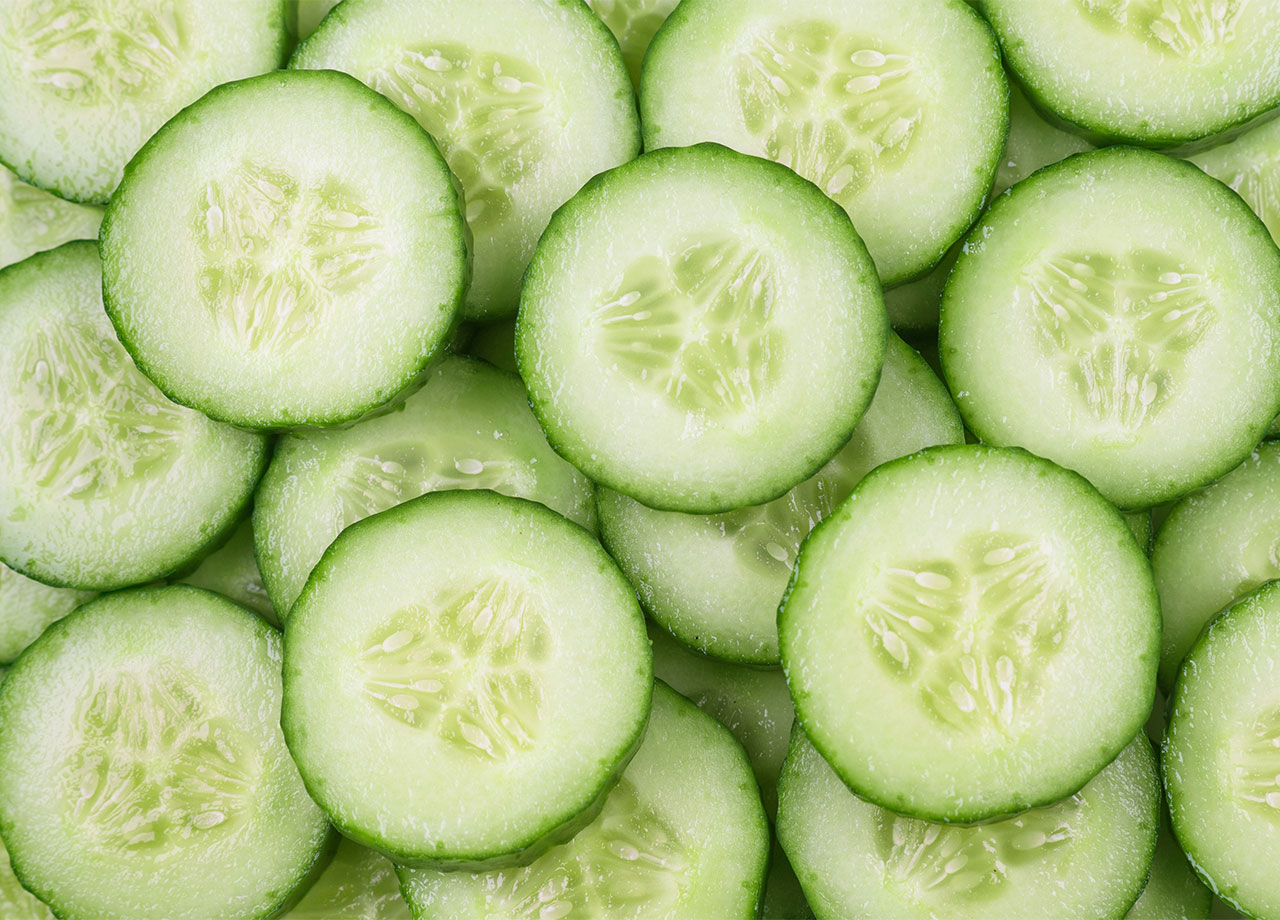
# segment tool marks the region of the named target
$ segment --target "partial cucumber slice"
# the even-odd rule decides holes
[[[467,353],[483,360],[503,370],[518,373],[515,357],[515,321],[511,320],[483,325],[476,329],[467,347]]]
[[[102,208],[74,204],[21,181],[14,173],[0,165],[0,268],[20,261],[35,253],[54,248],[72,240],[96,238],[102,215]]]
[[[301,41],[309,37],[328,13],[340,0],[286,0],[289,31],[296,40]]]
[[[334,69],[352,74],[412,115],[436,140],[465,191],[466,217],[475,241],[475,278],[464,308],[468,319],[507,317],[516,312],[522,273],[552,213],[593,176],[636,157],[641,147],[633,93],[616,41],[580,0],[486,0],[481,4],[443,0],[365,0],[339,6],[292,56],[291,69]]]
[[[1154,537],[1151,511],[1124,512],[1124,517],[1139,544],[1147,555],[1152,554]]]
[[[267,918],[289,903],[328,856],[332,834],[322,812],[312,803],[286,750],[279,723],[281,637],[268,624],[224,598],[192,587],[176,586],[120,592],[91,602],[50,628],[18,661],[0,688],[0,827],[17,876],[64,920],[206,920],[213,917]]]
[[[534,409],[556,450],[593,479],[655,508],[700,513],[720,512],[772,500],[815,473],[845,443],[872,398],[886,349],[887,322],[875,269],[846,215],[809,183],[775,164],[707,144],[658,151],[595,178],[550,222],[527,272],[517,327],[517,360]]]
[[[1150,877],[1137,901],[1125,916],[1125,920],[1209,920],[1212,894],[1199,880],[1168,826],[1167,817],[1162,816]]]
[[[1174,694],[1171,717],[1162,752],[1163,775],[1175,834],[1196,870],[1222,900],[1255,918],[1280,917],[1280,801],[1280,625],[1280,582],[1271,582],[1238,603],[1210,624],[1182,664]]]
[[[743,152],[776,160],[809,179],[850,213],[887,287],[920,275],[935,265],[978,216],[992,182],[1008,128],[1008,90],[995,41],[980,17],[959,0],[913,0],[907,14],[899,0],[689,0],[678,7],[656,37],[645,60],[639,98],[646,150],[713,140]]]
[[[660,682],[654,687],[652,717],[640,749],[606,800],[599,816],[568,843],[550,850],[527,867],[477,873],[398,869],[404,893],[417,920],[512,920],[590,917],[650,920],[751,920],[756,917],[768,851],[768,827],[743,749],[724,727]]]
[[[0,840],[0,915],[8,920],[56,920],[47,906],[24,888],[13,874],[7,851]],[[0,682],[3,681],[4,669],[0,667]]]
[[[93,597],[93,593],[49,586],[26,577],[0,563],[0,665],[9,664],[50,625]]]
[[[956,920],[1070,920],[1083,917],[1119,920],[1136,900],[1146,880],[1156,842],[1160,804],[1156,759],[1145,737],[1135,739],[1082,790],[1062,801],[993,823],[969,827],[938,825],[887,811],[853,796],[797,727],[781,779],[778,832],[817,916],[826,920],[857,917],[931,920],[940,916]]]
[[[219,419],[254,428],[337,424],[363,415],[403,390],[447,342],[467,281],[466,231],[451,174],[430,138],[399,110],[346,74],[286,71],[217,88],[167,124],[134,159],[103,220],[104,297],[111,320],[137,363],[172,399]]]
[[[254,540],[250,521],[245,519],[224,545],[205,558],[195,570],[179,581],[217,592],[256,612],[273,625],[279,626],[280,622],[265,588],[254,554]]]
[[[169,118],[216,85],[278,68],[285,53],[284,7],[281,0],[175,0],[171,2],[7,0],[0,10],[0,159],[24,179],[74,201],[104,203],[120,181],[122,169],[142,144]]]
[[[342,837],[332,860],[319,878],[295,907],[280,920],[410,920],[410,909],[401,894],[393,865],[386,857]]]
[[[586,531],[539,504],[480,490],[429,494],[348,527],[324,554],[288,619],[285,650],[283,724],[286,738],[312,795],[344,834],[401,862],[444,868],[491,866],[526,860],[587,824],[639,743],[650,704],[653,668],[642,615],[627,581]]]
[[[1134,148],[1112,148],[1079,155],[1039,172],[997,200],[972,233],[948,281],[942,308],[940,350],[947,379],[969,428],[987,443],[1016,444],[1082,473],[1112,501],[1124,508],[1141,508],[1175,498],[1222,475],[1247,456],[1280,410],[1280,254],[1262,224],[1235,194],[1186,163]]]
[[[861,480],[848,500],[810,534],[800,554],[779,618],[782,661],[801,725],[844,781],[859,795],[885,808],[938,821],[976,822],[1056,801],[1079,790],[1141,730],[1151,710],[1160,633],[1159,610],[1149,565],[1120,514],[1080,477],[1023,451],[968,445],[932,448],[880,467]]]
[[[0,430],[7,432],[0,475],[0,560],[22,573],[48,583],[88,590],[105,590],[155,579],[173,572],[219,543],[243,512],[266,462],[266,443],[260,435],[239,431],[169,402],[136,368],[117,340],[102,308],[100,263],[94,242],[73,242],[0,271]]]
[[[588,4],[605,23],[618,41],[634,85],[639,87],[641,63],[653,37],[680,0],[587,0]]]
[[[1280,104],[1280,70],[1276,50],[1280,45],[1280,20],[1272,3],[1243,0],[1064,0],[1058,4],[1035,0],[980,0],[978,5],[1000,39],[1006,62],[1033,100],[1072,128],[1097,140],[1129,142],[1145,146],[1172,147],[1228,130]]]
[[[463,356],[446,356],[431,369],[426,384],[395,411],[379,415],[342,430],[297,432],[282,437],[256,496],[254,518],[256,552],[266,587],[280,616],[287,616],[310,572],[330,542],[346,525],[428,492],[456,489],[487,489],[540,502],[589,529],[595,529],[595,509],[590,481],[552,451],[529,409],[519,378]]]
[[[604,543],[636,587],[647,610],[666,629],[688,645],[714,657],[758,665],[778,665],[777,612],[800,545],[813,526],[831,514],[864,475],[879,464],[931,445],[964,442],[960,418],[945,388],[920,356],[891,334],[882,374],[873,401],[846,445],[817,474],[768,504],[706,517],[655,510],[602,486],[596,494]]]
[[[1271,119],[1246,132],[1234,140],[1193,155],[1189,159],[1207,173],[1223,182],[1239,194],[1265,223],[1274,239],[1280,239],[1280,119]]]

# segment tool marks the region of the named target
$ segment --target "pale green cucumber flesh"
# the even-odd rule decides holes
[[[1141,895],[1125,916],[1125,920],[1209,920],[1212,893],[1198,878],[1167,825],[1167,817],[1163,817],[1161,823],[1150,875]]]
[[[1229,142],[1192,155],[1189,159],[1207,173],[1225,183],[1243,198],[1266,225],[1274,238],[1280,237],[1280,119],[1272,118]]]
[[[35,253],[54,248],[72,240],[96,238],[102,215],[101,208],[74,204],[21,181],[11,171],[0,165],[0,268],[22,260]]]
[[[633,83],[638,89],[642,62],[651,40],[680,0],[588,0],[588,4],[609,28],[618,42]]]
[[[279,626],[280,622],[263,583],[254,554],[254,541],[250,519],[246,519],[239,525],[225,544],[205,558],[193,571],[180,579],[181,583],[188,584],[217,592],[252,610],[274,626]]]
[[[9,664],[51,624],[94,596],[91,592],[49,586],[28,578],[0,563],[0,664]]]
[[[384,856],[342,837],[331,861],[320,876],[297,904],[279,920],[410,920],[409,908],[401,895],[393,864]]]
[[[0,840],[0,915],[9,920],[54,920],[54,917],[46,905],[24,888],[13,874],[7,851]],[[3,681],[4,670],[0,667],[0,681]]]

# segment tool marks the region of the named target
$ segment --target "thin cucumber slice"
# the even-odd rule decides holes
[[[32,580],[0,563],[0,665],[10,664],[52,623],[60,619],[95,595],[91,592],[55,587]]]
[[[1280,783],[1280,619],[1280,582],[1271,582],[1237,603],[1209,625],[1183,663],[1174,693],[1171,716],[1162,751],[1163,775],[1174,832],[1197,872],[1221,899],[1251,917],[1280,918]]]
[[[490,319],[514,315],[518,304],[521,276],[552,213],[593,176],[636,157],[640,149],[639,127],[631,85],[616,41],[580,0],[486,0],[482,4],[444,0],[364,0],[338,6],[289,61],[293,69],[332,69],[350,73],[412,115],[437,142],[465,191],[466,216],[474,241],[476,272],[463,312],[468,319]]]
[[[1167,816],[1162,818],[1149,878],[1139,898],[1125,916],[1125,920],[1209,920],[1213,893],[1199,880],[1168,826]]]
[[[164,577],[216,546],[244,512],[267,460],[265,438],[213,422],[199,413],[172,404],[138,371],[116,338],[102,308],[100,263],[96,243],[74,241],[0,271],[0,430],[7,432],[0,472],[0,557],[10,567],[46,583],[87,590],[108,590]]]
[[[525,861],[589,823],[645,731],[652,687],[652,659],[635,593],[589,533],[541,505],[484,491],[453,491],[426,495],[352,525],[328,548],[287,620],[282,727],[310,793],[345,835],[405,863],[442,868],[489,867]]]
[[[1123,512],[1124,517],[1137,541],[1147,555],[1152,554],[1154,536],[1152,518],[1150,510],[1137,512]]]
[[[13,173],[0,164],[0,268],[18,262],[38,252],[54,248],[72,240],[96,238],[103,213],[101,208],[70,203],[22,181]]]
[[[298,41],[304,40],[310,36],[329,12],[336,6],[339,0],[286,0],[289,32]]]
[[[618,42],[634,86],[639,87],[642,61],[653,37],[680,0],[587,0],[588,4],[609,28]]]
[[[1098,141],[1127,142],[1150,147],[1174,147],[1229,130],[1280,104],[1280,18],[1273,3],[1244,0],[1069,0],[1048,4],[1035,0],[980,0],[978,6],[999,37],[1007,65],[1036,104],[1060,118],[1066,126]]]
[[[1189,164],[1135,148],[1118,147],[1081,154],[1044,169],[1000,197],[975,228],[948,281],[942,307],[940,350],[947,379],[969,428],[987,443],[1019,445],[1085,475],[1111,500],[1123,508],[1142,508],[1175,498],[1228,472],[1256,445],[1280,409],[1280,254],[1261,223],[1234,193]]]
[[[250,521],[246,518],[233,533],[227,542],[204,559],[195,570],[179,581],[217,592],[256,612],[272,625],[279,626],[280,622],[263,583],[254,554],[254,540]]]
[[[335,424],[359,417],[404,390],[447,342],[468,277],[466,230],[451,173],[431,140],[411,119],[354,79],[334,72],[282,72],[219,87],[166,124],[132,161],[103,221],[104,298],[113,323],[137,364],[173,399],[218,419],[253,428]]]
[[[127,161],[165,121],[216,85],[276,69],[284,58],[286,37],[282,0],[172,0],[168,2],[11,0],[0,5],[0,159],[27,181],[74,201],[104,203],[118,184]]]
[[[349,524],[425,493],[453,489],[486,489],[542,503],[588,529],[595,529],[595,511],[591,482],[551,450],[529,408],[519,378],[462,356],[447,356],[432,367],[425,385],[399,408],[338,431],[295,432],[280,438],[271,464],[256,495],[253,526],[257,557],[267,590],[279,615],[287,616],[309,574],[333,538]]]
[[[331,862],[297,905],[280,920],[410,920],[410,911],[401,893],[393,865],[387,858],[348,839],[342,837]]]
[[[56,920],[47,906],[24,888],[13,874],[7,851],[0,840],[0,915],[7,920]],[[0,682],[3,681],[4,668],[0,668]]]
[[[817,916],[825,920],[860,917],[932,920],[940,916],[955,920],[1072,920],[1083,917],[1119,920],[1133,904],[1145,882],[1156,844],[1160,810],[1159,783],[1154,754],[1144,736],[1136,739],[1079,792],[1062,801],[999,821],[971,827],[939,825],[887,811],[853,796],[797,727],[781,780],[778,832]]]
[[[1246,132],[1234,140],[1190,156],[1190,160],[1207,173],[1223,182],[1239,194],[1265,223],[1274,239],[1280,239],[1280,119],[1272,119]]]
[[[299,893],[330,854],[331,831],[322,812],[311,801],[284,744],[279,722],[281,636],[252,613],[213,593],[184,585],[120,592],[95,600],[53,626],[23,654],[0,688],[0,827],[17,876],[64,920],[207,920],[214,917],[263,918],[273,916]]]
[[[960,0],[911,0],[907,14],[900,0],[687,0],[669,17],[650,47],[641,81],[640,105],[646,150],[711,141],[782,163],[809,179],[846,210],[864,239],[886,287],[917,277],[932,268],[977,217],[989,191],[1008,129],[1008,88],[995,41],[982,19]]]
[[[630,920],[747,920],[755,919],[768,853],[768,826],[743,749],[724,727],[659,681],[653,690],[653,711],[644,741],[596,819],[568,843],[548,851],[527,867],[477,873],[399,869],[402,887],[416,920],[558,920],[562,918],[626,918]]]
[[[515,358],[515,320],[510,320],[487,324],[476,329],[467,347],[467,353],[488,362],[498,368],[514,373],[519,373]]]
[[[936,821],[975,822],[1050,803],[1076,792],[1141,730],[1151,711],[1160,634],[1160,617],[1150,567],[1120,514],[1080,477],[1021,450],[966,445],[932,448],[880,467],[865,477],[835,514],[817,527],[803,545],[779,618],[782,661],[801,725],[852,790],[882,807]]]
[[[772,667],[779,663],[776,617],[799,547],[811,528],[833,512],[865,474],[884,462],[932,445],[964,442],[959,416],[946,390],[922,358],[895,336],[891,336],[881,377],[873,400],[848,443],[814,476],[768,504],[710,516],[658,511],[602,486],[596,495],[604,543],[635,586],[645,607],[661,625],[686,644],[716,658]]]
[[[876,271],[848,217],[815,187],[782,167],[711,144],[657,151],[593,179],[549,224],[526,274],[517,326],[517,360],[535,412],[558,452],[593,479],[655,508],[698,513],[720,512],[772,500],[815,473],[846,442],[871,400],[884,358],[888,328]]]

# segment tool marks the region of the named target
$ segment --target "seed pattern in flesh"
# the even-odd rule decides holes
[[[198,686],[175,666],[163,665],[145,672],[111,672],[100,674],[81,702],[77,718],[81,742],[68,762],[69,799],[76,825],[117,851],[160,854],[194,843],[209,845],[233,832],[250,816],[259,768],[251,743],[230,719],[210,713]]]
[[[1274,239],[1280,240],[1280,164],[1270,157],[1259,159],[1243,169],[1230,175],[1214,174],[1218,178],[1225,182],[1243,198],[1265,223]]]
[[[360,658],[364,693],[387,715],[414,728],[434,731],[457,749],[496,761],[535,745],[544,710],[539,671],[552,655],[552,639],[546,618],[546,609],[530,571],[496,571],[471,586],[448,591],[432,604],[403,610],[373,636]]]
[[[767,255],[737,237],[725,236],[687,237],[672,249],[632,261],[609,288],[591,317],[603,352],[628,376],[666,394],[673,403],[686,411],[724,414],[751,411],[774,379],[781,346],[773,322],[776,294],[775,270]]]
[[[482,874],[485,915],[524,920],[636,920],[643,917],[670,916],[677,907],[694,868],[689,854],[670,825],[640,798],[633,784],[624,777],[609,795],[599,816],[568,843],[551,849],[528,866]]]
[[[1235,38],[1237,22],[1251,0],[1076,0],[1080,9],[1102,27],[1135,35],[1157,50],[1182,56],[1189,56],[1224,45]]]
[[[831,513],[850,491],[820,474],[800,484],[784,495],[763,505],[749,507],[708,517],[722,533],[734,539],[735,552],[744,564],[760,572],[788,573],[792,569],[801,544],[810,531]]]
[[[385,250],[381,226],[349,184],[335,174],[306,184],[284,170],[245,160],[219,178],[207,183],[191,217],[202,260],[198,292],[220,331],[244,349],[284,351],[324,324],[331,315],[334,299],[373,281],[381,269],[380,258]]]
[[[1001,532],[982,532],[962,538],[951,558],[905,563],[884,569],[864,599],[860,598],[869,637],[881,667],[917,692],[923,705],[934,718],[956,728],[1007,731],[1014,726],[1021,709],[1033,703],[1038,693],[1037,678],[1047,659],[1060,649],[1071,618],[1066,586],[1042,544],[1029,538]]]
[[[589,0],[589,5],[605,23],[617,39],[633,79],[637,81],[643,56],[656,32],[676,5],[676,0]]]
[[[920,71],[908,56],[884,47],[877,40],[840,32],[835,26],[817,21],[786,25],[756,37],[732,64],[735,90],[745,127],[761,142],[759,154],[789,167],[811,181],[844,206],[880,171],[896,169],[907,153],[923,121],[927,91]]]
[[[1235,795],[1242,807],[1258,811],[1273,822],[1280,825],[1280,705],[1260,717],[1242,733],[1233,738],[1230,747],[1231,762],[1230,776]]]
[[[464,189],[467,222],[477,234],[506,219],[512,212],[511,188],[519,186],[528,172],[545,158],[547,141],[559,129],[547,80],[533,64],[509,55],[472,51],[462,44],[434,43],[405,47],[394,61],[370,74],[370,84],[417,120],[439,144],[443,155]]]
[[[1060,368],[1098,424],[1097,442],[1118,445],[1134,444],[1142,427],[1158,415],[1177,388],[1177,377],[1194,349],[1214,324],[1215,315],[1209,301],[1207,276],[1157,252],[1137,251],[1120,259],[1094,254],[1057,256],[1032,264],[1023,272],[1022,287],[1030,296],[1030,307],[1045,355]]]

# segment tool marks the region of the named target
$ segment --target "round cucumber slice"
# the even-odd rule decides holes
[[[1229,142],[1193,155],[1189,159],[1207,173],[1223,182],[1239,194],[1265,223],[1274,239],[1280,239],[1280,117],[1264,122]]]
[[[0,563],[0,665],[10,664],[52,623],[60,619],[94,596],[93,592],[54,587],[30,579]]]
[[[24,888],[13,874],[7,851],[0,840],[0,915],[9,920],[56,920],[47,906]],[[4,669],[0,667],[0,682],[3,681]]]
[[[1168,826],[1167,816],[1161,822],[1149,878],[1139,898],[1125,916],[1125,920],[1209,920],[1212,894],[1199,880]]]
[[[1046,804],[1076,792],[1141,730],[1151,711],[1160,634],[1160,616],[1149,565],[1120,514],[1080,477],[1020,450],[964,445],[932,448],[880,467],[861,480],[848,500],[810,535],[801,550],[779,618],[782,661],[801,725],[852,790],[882,807],[936,821],[975,822]]]
[[[776,617],[800,544],[814,526],[832,513],[867,472],[886,461],[935,444],[964,442],[961,421],[948,393],[923,359],[892,334],[879,383],[871,404],[846,445],[817,474],[768,504],[712,515],[699,516],[655,510],[602,486],[596,494],[603,542],[631,580],[652,617],[684,643],[716,658],[773,667],[779,663]]]
[[[594,179],[550,222],[527,272],[517,324],[517,360],[535,411],[556,450],[595,480],[655,508],[698,513],[720,512],[772,500],[815,473],[846,442],[871,400],[884,358],[888,328],[875,269],[846,215],[814,186],[773,163],[707,144],[656,151]]]
[[[286,617],[311,571],[331,541],[349,524],[425,493],[453,489],[485,489],[540,502],[590,530],[596,526],[591,482],[551,450],[530,410],[518,377],[465,357],[448,355],[432,367],[424,386],[397,409],[341,430],[294,432],[281,438],[255,498],[254,524],[256,551],[266,587],[279,614]]]
[[[0,826],[16,875],[64,920],[203,920],[213,917],[268,918],[290,902],[328,856],[332,834],[323,814],[308,797],[283,741],[279,721],[281,638],[275,630],[233,602],[193,587],[173,586],[116,593],[93,601],[52,627],[24,653],[0,688]]]
[[[617,43],[580,0],[488,0],[480,5],[449,0],[364,0],[338,6],[289,61],[292,69],[332,69],[350,73],[412,115],[437,142],[465,191],[466,219],[475,242],[475,277],[463,311],[467,319],[492,319],[516,313],[522,273],[552,213],[594,175],[635,158],[641,146],[633,93]]]
[[[653,689],[653,713],[641,746],[595,820],[566,844],[553,848],[528,866],[477,873],[399,869],[403,891],[417,920],[512,920],[596,917],[677,920],[753,920],[756,916],[769,848],[768,826],[743,749],[724,727],[659,681]]]
[[[236,529],[227,542],[204,559],[195,570],[179,581],[217,592],[256,612],[274,626],[279,626],[280,622],[263,583],[254,554],[254,540],[250,521],[246,519]]]
[[[638,88],[640,80],[641,63],[653,37],[680,0],[587,0],[588,4],[609,28],[618,42],[633,83]]]
[[[331,862],[297,905],[279,920],[412,920],[409,908],[401,894],[393,865],[385,856],[361,846],[346,838],[341,838]]]
[[[429,494],[352,525],[327,549],[288,619],[285,648],[283,728],[308,789],[342,833],[401,862],[443,868],[492,866],[530,860],[539,850],[565,839],[594,818],[605,793],[631,757],[645,728],[652,686],[652,660],[639,607],[626,580],[587,532],[539,504],[481,490]]]
[[[172,404],[138,371],[116,338],[102,308],[100,263],[94,242],[73,242],[0,270],[0,430],[6,431],[0,474],[0,559],[12,568],[46,583],[87,590],[107,590],[165,577],[218,544],[242,514],[267,461],[265,438],[213,422],[199,413]]]
[[[0,165],[0,268],[20,261],[37,252],[48,250],[77,239],[96,239],[103,212],[101,208],[71,203],[21,181],[9,170]]]
[[[1183,663],[1175,688],[1169,725],[1162,751],[1163,775],[1174,832],[1197,872],[1221,899],[1254,918],[1280,917],[1280,803],[1280,626],[1280,583],[1271,582],[1237,603],[1208,626]]]
[[[813,182],[850,214],[888,287],[920,275],[936,264],[979,214],[989,191],[1008,129],[1008,89],[995,40],[979,16],[960,0],[915,0],[906,16],[899,0],[687,0],[669,18],[649,48],[639,91],[646,150],[711,141],[782,163]]]
[[[166,124],[133,160],[108,207],[101,231],[105,302],[112,321],[137,363],[171,398],[221,420],[252,428],[337,424],[359,417],[404,390],[448,340],[468,277],[466,230],[451,174],[431,139],[397,108],[349,76],[332,72],[280,72],[219,87]]]
[[[942,310],[940,350],[947,379],[968,427],[987,443],[1021,446],[1085,475],[1108,498],[1123,508],[1142,508],[1175,498],[1226,473],[1252,451],[1280,409],[1280,255],[1263,226],[1236,194],[1186,163],[1134,148],[1111,148],[1075,156],[1041,171],[997,200],[974,230],[947,283]]]
[[[826,920],[855,917],[970,920],[1069,920],[1082,917],[1120,920],[1138,897],[1151,866],[1160,815],[1159,783],[1154,754],[1145,737],[1137,738],[1081,790],[1062,801],[992,823],[969,827],[939,825],[887,811],[852,795],[797,726],[780,783],[778,833],[817,916]]]

